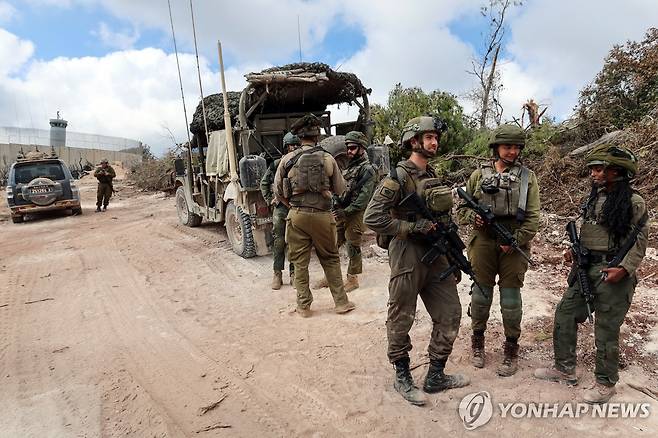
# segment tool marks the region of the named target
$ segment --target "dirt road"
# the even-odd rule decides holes
[[[139,194],[118,180],[118,193],[106,213],[94,213],[95,183],[89,176],[81,181],[84,213],[81,217],[54,215],[17,225],[8,221],[5,204],[0,219],[0,437],[24,437],[345,436],[562,436],[573,430],[581,436],[654,436],[658,427],[658,402],[627,385],[630,381],[655,387],[656,340],[655,284],[640,283],[624,335],[627,360],[616,401],[650,403],[651,415],[645,419],[555,418],[501,418],[498,402],[577,402],[582,389],[535,381],[531,376],[533,368],[549,362],[551,316],[564,282],[564,267],[549,265],[530,272],[524,294],[524,326],[520,372],[512,378],[497,378],[494,370],[501,358],[500,312],[493,311],[494,326],[487,337],[488,367],[477,371],[469,365],[468,316],[462,318],[462,329],[447,371],[464,373],[472,378],[471,386],[430,397],[429,407],[409,406],[392,388],[393,372],[384,355],[388,266],[382,255],[369,248],[361,288],[350,295],[359,308],[345,316],[334,315],[328,290],[315,292],[314,317],[302,320],[294,313],[295,293],[289,285],[276,292],[269,289],[271,257],[244,260],[232,253],[223,231],[212,223],[193,229],[178,225],[173,199],[160,194]],[[464,395],[487,390],[494,400],[494,418],[475,432],[467,432],[457,410]],[[414,377],[420,382],[428,368],[426,350],[431,322],[421,304],[411,336],[416,347],[411,353]],[[582,387],[591,382],[591,329],[583,328]],[[468,299],[466,280],[459,285],[465,310]],[[321,275],[315,262],[311,278]]]

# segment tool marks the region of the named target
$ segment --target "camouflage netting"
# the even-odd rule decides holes
[[[350,73],[333,71],[328,65],[321,63],[297,63],[266,69],[260,72],[253,72],[245,75],[251,88],[245,103],[245,111],[258,102],[265,91],[269,94],[261,106],[254,113],[263,114],[295,112],[311,112],[324,111],[328,105],[351,102],[357,98],[366,96],[371,90],[364,87],[356,75]],[[206,107],[208,127],[209,131],[224,129],[224,110],[222,93],[204,97],[204,103]],[[233,125],[238,124],[239,102],[241,92],[228,92],[229,108]],[[201,103],[198,104],[189,130],[195,134],[203,134],[204,128]]]
[[[204,103],[206,110],[206,120],[209,132],[224,129],[224,111],[223,94],[219,93],[204,97]],[[229,111],[232,123],[234,127],[238,120],[239,106],[239,101],[241,92],[229,91],[228,96]],[[201,102],[199,102],[190,125],[190,130],[193,134],[202,135],[204,132],[204,121],[202,115],[202,107]]]

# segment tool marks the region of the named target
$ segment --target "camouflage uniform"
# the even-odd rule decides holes
[[[277,198],[290,204],[290,210],[287,217],[286,236],[289,249],[289,257],[295,268],[294,286],[297,291],[297,306],[301,316],[310,316],[310,307],[313,300],[309,285],[309,274],[308,269],[312,248],[314,248],[325,273],[336,306],[335,311],[341,313],[351,310],[355,307],[348,299],[344,290],[336,238],[336,222],[330,211],[332,194],[341,195],[345,189],[345,183],[334,159],[330,154],[310,143],[309,138],[315,140],[319,134],[318,121],[313,115],[307,115],[293,126],[293,132],[302,139],[302,148],[283,156],[275,176],[274,191]],[[298,156],[298,160],[286,173],[288,162]]]
[[[592,403],[605,403],[615,392],[614,387],[618,380],[620,328],[630,307],[637,282],[636,271],[645,255],[648,242],[648,214],[645,202],[637,192],[633,193],[630,200],[632,212],[631,225],[639,226],[639,233],[634,244],[618,266],[624,269],[626,273],[617,283],[602,281],[602,270],[608,266],[608,261],[619,252],[620,244],[616,244],[603,220],[602,208],[607,196],[607,187],[603,186],[593,191],[583,213],[583,223],[580,229],[580,245],[589,250],[591,259],[587,271],[594,299],[592,309],[595,316],[594,332],[596,349],[595,373],[596,385],[584,394],[585,401]],[[547,380],[565,380],[576,383],[576,352],[578,324],[587,320],[587,307],[577,280],[570,285],[556,308],[553,332],[554,355],[554,368],[541,368],[535,371],[535,377]],[[629,171],[629,180],[636,172],[636,158],[629,149],[613,147],[621,153],[628,153],[633,160],[618,161]],[[588,166],[600,164],[596,157],[607,153],[608,145],[601,145],[593,150],[588,157]],[[611,165],[619,163],[612,156]],[[621,242],[628,240],[628,234]]]
[[[105,210],[106,209],[113,192],[113,184],[112,180],[116,177],[116,171],[109,165],[104,168],[101,166],[96,168],[94,172],[94,177],[96,177],[98,181],[96,207],[99,212],[102,205]]]
[[[338,247],[346,243],[349,260],[348,271],[349,276],[362,273],[361,241],[364,230],[363,217],[364,212],[373,193],[377,180],[375,171],[369,161],[366,153],[349,161],[347,168],[342,172],[348,188],[343,195],[339,197],[336,206],[343,209],[345,217],[338,221],[337,228]],[[361,182],[360,187],[356,186]]]
[[[286,252],[285,232],[286,220],[289,210],[287,206],[279,201],[275,201],[272,214],[273,222],[273,227],[272,231],[273,235],[273,267],[274,271],[283,271],[285,262]],[[261,180],[260,187],[261,192],[268,205],[272,205],[274,197],[272,186],[274,182],[276,171],[281,160],[277,158],[268,168]],[[290,262],[289,267],[291,275],[294,271],[294,265]]]

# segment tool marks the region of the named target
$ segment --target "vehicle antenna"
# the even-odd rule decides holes
[[[181,94],[184,113],[185,120],[185,124],[188,142],[187,143],[187,159],[188,169],[192,169],[192,159],[191,140],[189,130],[189,125],[187,116],[185,100],[182,79],[178,54],[175,34],[170,0],[168,0],[169,13],[170,19],[171,28],[174,47],[179,80]],[[188,172],[188,177],[191,181],[191,172]]]
[[[302,61],[302,53],[301,40],[300,21],[300,17],[298,13],[297,17],[298,31],[298,36],[299,54],[299,58],[300,64]]]
[[[209,144],[209,134],[208,130],[206,112],[204,100],[204,96],[200,72],[198,49],[197,43],[195,22],[194,15],[192,0],[190,0],[190,8],[192,23],[193,32],[193,36],[195,51],[197,72],[198,74],[199,87],[201,98],[202,112],[204,124],[204,128],[206,137],[206,143]]]

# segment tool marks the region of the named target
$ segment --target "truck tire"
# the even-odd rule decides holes
[[[13,223],[22,223],[24,221],[24,217],[23,215],[20,215],[16,216],[12,216],[11,218]]]
[[[176,194],[176,205],[178,217],[181,224],[191,227],[195,227],[200,225],[202,221],[202,217],[190,211],[187,202],[185,195],[184,188],[182,186],[177,189]]]
[[[250,216],[242,210],[239,206],[235,206],[234,201],[229,201],[226,208],[225,223],[227,234],[232,246],[234,252],[244,258],[250,258],[255,256],[256,252]]]

